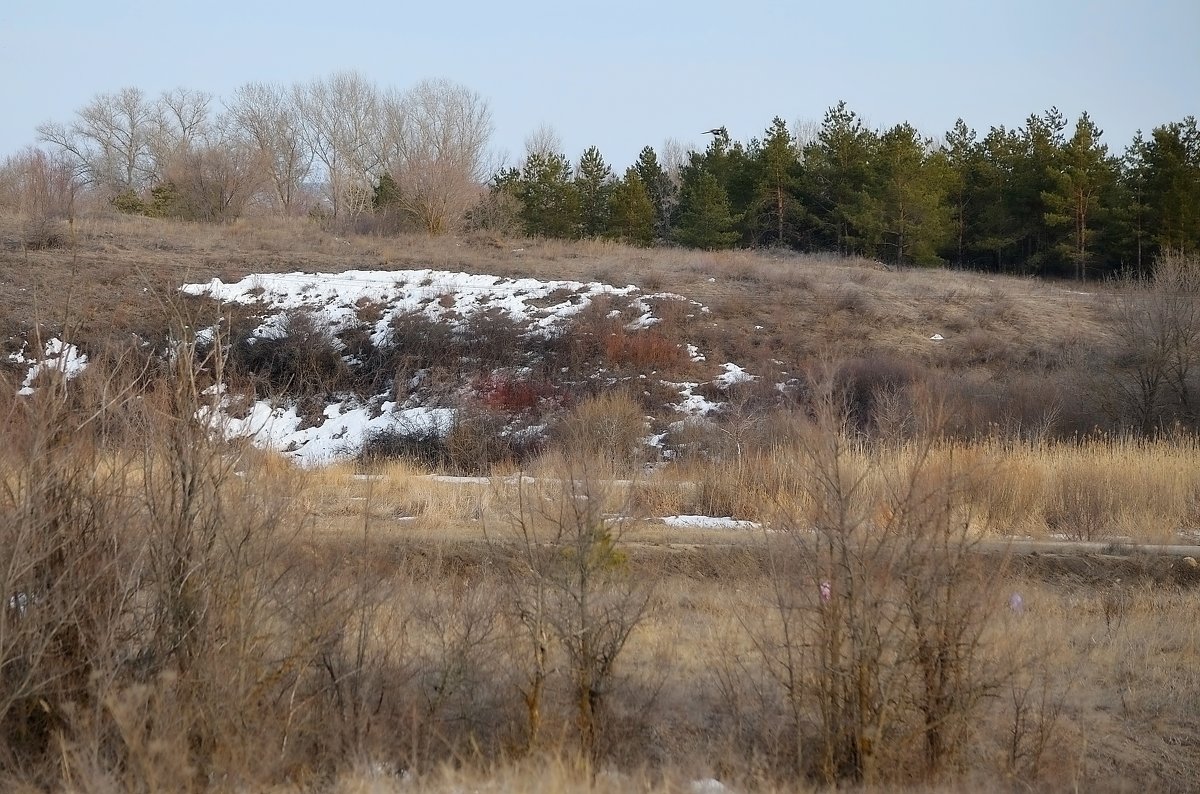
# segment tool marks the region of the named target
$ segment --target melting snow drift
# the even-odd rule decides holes
[[[657,324],[651,300],[688,300],[670,293],[642,294],[637,287],[561,280],[547,281],[424,269],[418,270],[267,274],[252,275],[229,285],[219,279],[181,286],[182,293],[260,308],[263,318],[251,337],[270,339],[286,335],[288,312],[304,310],[333,334],[362,325],[362,307],[374,306],[376,318],[367,325],[372,343],[383,346],[391,341],[393,316],[416,312],[434,321],[458,325],[481,313],[500,311],[535,335],[550,335],[601,295],[625,299],[630,330]],[[318,465],[358,454],[368,436],[383,430],[421,428],[444,434],[454,425],[455,409],[422,407],[410,401],[402,406],[379,395],[367,401],[333,397],[314,427],[312,416],[300,416],[295,408],[259,400],[241,419],[231,415],[231,402],[224,394],[214,395],[215,407],[204,412],[204,418],[227,437],[248,437],[257,445],[279,451],[303,465]],[[197,333],[199,341],[212,341],[212,330]]]
[[[375,324],[372,339],[376,344],[387,341],[391,316],[409,312],[420,312],[432,320],[452,322],[491,310],[501,310],[516,322],[527,324],[532,331],[549,331],[569,317],[584,310],[597,295],[634,296],[628,304],[642,315],[630,325],[643,326],[654,322],[650,308],[635,286],[618,287],[595,282],[543,281],[531,278],[510,279],[496,276],[432,270],[407,271],[349,271],[341,273],[299,273],[250,275],[235,284],[225,284],[218,278],[206,283],[185,285],[180,289],[186,294],[207,296],[222,302],[260,305],[274,313],[256,330],[256,336],[278,337],[286,311],[305,308],[326,319],[334,333],[359,322],[357,308],[369,302],[380,306],[384,312]]]
[[[268,401],[257,401],[245,418],[228,417],[223,410],[202,412],[202,417],[227,438],[249,438],[258,446],[281,452],[304,466],[316,466],[353,456],[359,452],[365,440],[373,433],[394,428],[425,429],[444,435],[454,422],[454,409],[421,407],[397,411],[395,403],[385,401],[382,414],[367,406],[338,403],[327,406],[324,411],[324,420],[320,425],[310,426],[294,407],[272,407]]]
[[[750,521],[738,520],[728,517],[713,517],[697,515],[681,515],[677,516],[668,516],[661,519],[667,526],[679,528],[726,529],[756,529],[762,527],[759,523]]]
[[[26,396],[34,394],[33,384],[43,371],[59,372],[68,380],[75,378],[87,368],[88,358],[73,345],[56,338],[53,338],[46,342],[42,359],[24,357],[23,351],[11,354],[9,360],[19,364],[27,363],[30,365],[18,395]]]

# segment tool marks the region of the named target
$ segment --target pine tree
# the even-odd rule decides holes
[[[1028,270],[1049,273],[1061,271],[1069,260],[1063,255],[1065,230],[1046,221],[1048,208],[1044,197],[1055,190],[1065,145],[1064,132],[1066,125],[1065,119],[1057,108],[1053,107],[1041,116],[1031,115],[1020,132],[1020,155],[1013,163],[1005,198],[1018,226],[1018,255]]]
[[[755,225],[753,212],[758,196],[758,191],[762,176],[762,162],[760,153],[763,144],[755,138],[748,147],[739,142],[734,142],[727,152],[725,168],[725,178],[722,185],[729,200],[731,213],[735,219],[735,226],[743,243],[748,246],[754,244]]]
[[[844,100],[827,111],[815,141],[806,146],[804,151],[806,192],[812,204],[814,231],[819,245],[827,246],[841,253],[853,253],[861,250],[862,244],[852,219],[865,214],[864,202],[870,162],[879,138],[871,131],[866,129],[855,113],[847,108]]]
[[[385,171],[381,176],[373,191],[372,206],[376,211],[387,210],[397,205],[401,198],[399,185],[390,172]]]
[[[1021,236],[1021,226],[1013,205],[1017,198],[1012,186],[1018,161],[1023,158],[1024,147],[1018,134],[1001,126],[992,128],[981,144],[981,158],[977,193],[979,210],[976,240],[980,249],[987,252],[996,271],[1005,271],[1017,257],[1017,243]]]
[[[974,245],[978,230],[977,217],[980,203],[978,194],[981,182],[982,148],[978,142],[975,130],[968,128],[963,119],[959,118],[951,131],[947,132],[945,138],[944,155],[947,168],[946,177],[947,202],[950,212],[951,233],[953,252],[950,258],[960,267],[965,265],[969,251]]]
[[[1092,235],[1101,197],[1116,180],[1115,166],[1107,152],[1107,146],[1099,142],[1101,133],[1085,111],[1078,120],[1073,136],[1063,149],[1059,165],[1051,174],[1054,180],[1053,189],[1042,193],[1042,199],[1046,207],[1045,222],[1052,227],[1066,227],[1069,236],[1058,245],[1060,252],[1073,263],[1076,278],[1082,280],[1086,278],[1093,245]]]
[[[1150,230],[1154,244],[1160,252],[1170,251],[1193,252],[1200,250],[1200,130],[1195,117],[1188,116],[1183,122],[1174,122],[1154,128],[1145,146],[1145,188]]]
[[[737,240],[739,235],[735,228],[737,219],[731,210],[728,197],[715,176],[710,172],[690,166],[685,172],[678,222],[675,229],[675,240],[682,245],[709,250],[731,247]]]
[[[587,237],[597,237],[606,232],[609,222],[609,199],[613,189],[613,172],[605,162],[597,147],[591,146],[582,155],[575,173],[574,184],[579,202],[582,234]]]
[[[608,236],[641,246],[648,246],[652,244],[655,236],[656,210],[649,193],[636,168],[631,166],[626,172],[624,178],[614,185],[609,200],[609,218]]]
[[[931,141],[922,138],[914,127],[905,122],[889,130],[880,137],[865,198],[860,204],[862,211],[853,218],[870,252],[899,264],[934,264],[938,262],[937,251],[946,237],[950,224],[949,213],[944,200],[947,168],[943,153],[933,151]]]
[[[653,148],[648,146],[642,149],[634,166],[633,166],[649,197],[655,212],[655,235],[660,239],[667,240],[670,236],[671,218],[677,202],[677,191],[675,183],[661,166]]]
[[[796,197],[799,181],[799,163],[793,138],[782,119],[775,116],[762,144],[755,151],[757,181],[753,206],[751,236],[757,244],[795,245],[798,241],[798,228],[804,212]]]
[[[1140,275],[1148,272],[1150,241],[1147,227],[1149,209],[1146,193],[1148,168],[1146,161],[1146,143],[1142,131],[1138,129],[1134,139],[1126,149],[1119,168],[1117,199],[1114,203],[1115,213],[1120,230],[1118,243],[1121,263]]]
[[[521,203],[520,215],[527,234],[537,236],[572,238],[579,236],[580,224],[579,198],[572,180],[572,168],[568,159],[562,154],[551,152],[533,152],[528,155],[514,186],[514,193]]]
[[[689,152],[689,163],[684,167],[683,182],[687,182],[689,172],[694,177],[700,170],[713,176],[724,193],[740,237],[748,243],[752,242],[752,228],[737,228],[744,220],[752,226],[752,212],[758,180],[758,163],[754,152],[739,142],[732,141],[726,129],[722,127],[715,132],[704,152]],[[760,145],[756,140],[751,147],[756,150]]]

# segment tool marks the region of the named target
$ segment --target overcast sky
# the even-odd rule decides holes
[[[96,94],[134,85],[152,94],[183,85],[227,97],[244,81],[304,81],[342,69],[356,69],[379,84],[406,87],[425,77],[445,77],[462,83],[489,99],[495,121],[494,148],[516,161],[526,136],[541,124],[553,126],[571,158],[593,143],[619,171],[647,144],[659,147],[667,137],[703,146],[703,130],[725,124],[736,140],[759,136],[777,114],[789,122],[818,120],[840,98],[876,128],[908,120],[928,135],[939,136],[960,116],[982,133],[994,125],[1013,126],[1055,104],[1073,121],[1085,109],[1101,127],[1112,150],[1121,151],[1136,131],[1200,113],[1200,0],[985,0],[862,0],[858,2],[615,0],[598,4],[520,0],[508,2],[281,2],[209,0],[203,3],[123,0],[1,0],[0,5],[0,156],[36,141],[35,125],[47,120],[69,121],[74,111]]]

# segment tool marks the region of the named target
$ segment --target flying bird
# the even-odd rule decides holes
[[[719,128],[714,128],[706,131],[700,134],[708,134],[719,135],[724,134],[725,131],[723,127]]]

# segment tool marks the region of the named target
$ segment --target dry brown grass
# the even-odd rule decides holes
[[[569,694],[556,685],[547,692],[546,747],[528,758],[516,753],[520,709],[504,582],[492,543],[503,543],[517,493],[515,485],[433,481],[421,470],[399,464],[377,467],[369,480],[349,465],[296,474],[265,455],[242,468],[253,481],[288,474],[293,510],[310,513],[313,530],[280,540],[274,557],[304,571],[315,592],[337,593],[338,646],[348,679],[342,696],[387,704],[377,713],[327,712],[320,722],[330,734],[316,757],[333,783],[298,777],[289,790],[363,792],[476,790],[583,791],[688,791],[692,781],[716,778],[738,791],[806,791],[811,784],[790,778],[779,687],[763,666],[753,628],[763,625],[773,594],[765,557],[773,547],[762,532],[670,532],[643,524],[622,547],[634,577],[655,581],[655,607],[630,639],[611,689],[600,767],[582,764],[573,757]],[[1083,578],[1050,575],[1033,560],[1008,578],[992,609],[1002,617],[987,630],[979,661],[997,676],[951,784],[972,790],[998,791],[1020,786],[1117,791],[1144,784],[1163,791],[1187,791],[1200,746],[1200,634],[1191,618],[1200,604],[1200,592],[1101,568]],[[131,790],[145,784],[193,785],[178,773],[187,754],[185,737],[154,721],[197,718],[155,686],[121,690],[109,706],[120,719],[150,719],[146,730],[123,738],[138,764],[116,776],[71,739],[71,754],[77,792]],[[1009,516],[1024,510],[1006,494],[1040,472],[1068,468],[1088,456],[1163,473],[1177,470],[1191,449],[1130,443],[1070,450],[994,448],[941,450],[928,465],[934,476],[954,479],[961,470],[985,471],[981,461],[1005,455],[1018,474],[989,498],[1002,501]],[[649,508],[652,499],[688,499],[689,484],[677,470],[630,483]],[[263,731],[218,762],[230,775],[251,757],[278,752],[279,731]],[[563,462],[547,458],[523,495],[543,500],[562,488]],[[893,448],[881,471],[901,470],[912,462],[909,447]],[[898,769],[886,774],[918,791],[938,791]],[[331,739],[357,736],[355,725],[371,727],[347,746]],[[1010,611],[1008,593],[1021,594],[1022,610]],[[253,776],[257,791],[273,784],[261,772]],[[800,578],[793,585],[804,592],[819,582]],[[674,486],[685,496],[653,496]],[[1184,492],[1181,480],[1159,495]],[[417,516],[415,522],[396,522],[398,513]],[[967,492],[986,483],[968,481]]]
[[[933,476],[963,482],[964,508],[988,536],[1140,543],[1193,544],[1200,538],[1200,471],[1194,464],[1200,452],[1192,438],[1150,440],[1094,438],[1077,443],[1042,444],[991,440],[938,444],[919,461]],[[602,455],[589,460],[589,475],[619,482],[611,509],[615,510],[628,498],[637,518],[650,519],[670,515],[706,515],[772,523],[784,517],[802,527],[812,519],[812,475],[799,451],[785,440],[769,452],[754,450],[734,459],[689,459],[645,472]],[[448,478],[401,461],[394,461],[362,471],[347,463],[304,473],[303,501],[324,527],[340,532],[350,530],[365,516],[398,532],[422,531],[469,537],[482,519],[510,511],[516,496],[517,472],[497,472],[490,478]],[[885,506],[894,480],[918,464],[920,444],[909,442],[891,446],[852,444],[845,465],[862,473],[862,500]],[[561,452],[543,454],[522,475],[556,482],[569,467]],[[653,538],[655,525],[649,524],[638,534]]]
[[[77,220],[65,247],[41,251],[0,250],[0,261],[7,273],[0,294],[6,308],[0,323],[6,334],[27,326],[33,317],[56,324],[68,316],[67,295],[71,292],[70,320],[86,330],[111,333],[161,325],[161,294],[186,280],[239,279],[251,273],[301,270],[334,272],[355,268],[436,268],[502,275],[599,280],[679,293],[712,307],[712,314],[696,320],[698,332],[716,359],[767,364],[773,357],[785,361],[778,371],[794,370],[802,357],[836,347],[843,358],[881,349],[931,363],[978,360],[979,330],[1003,344],[1005,360],[1019,362],[1056,353],[1071,339],[1095,343],[1107,334],[1096,309],[1106,300],[1102,287],[1088,296],[1066,286],[1021,279],[938,270],[882,271],[871,262],[820,255],[798,255],[744,251],[700,252],[681,249],[644,250],[606,241],[511,240],[497,243],[466,237],[336,235],[304,219],[247,218],[226,226],[184,223],[130,216],[100,216]],[[0,238],[20,226],[20,218],[0,217]],[[935,331],[947,337],[941,347],[928,341]]]
[[[366,530],[378,536],[414,537],[433,536],[448,539],[459,537],[477,537],[481,520],[500,500],[499,495],[511,489],[498,479],[495,483],[467,478],[445,481],[403,461],[392,461],[362,470],[350,464],[328,466],[304,473],[306,485],[301,497],[308,509],[317,519],[317,529],[345,536]]]
[[[805,693],[800,711],[787,715],[779,676],[764,661],[781,590],[802,604],[815,604],[820,580],[810,566],[787,580],[772,575],[781,527],[799,537],[820,515],[807,419],[764,414],[750,397],[703,433],[707,449],[647,474],[628,455],[600,454],[585,474],[619,481],[590,512],[602,516],[701,513],[764,521],[759,531],[673,530],[639,521],[601,561],[627,581],[654,582],[654,603],[625,645],[606,690],[595,766],[578,761],[572,690],[560,644],[550,643],[542,748],[524,756],[519,604],[512,598],[511,529],[525,498],[547,506],[581,468],[560,449],[533,461],[523,479],[447,481],[403,462],[296,472],[274,456],[227,448],[195,433],[189,406],[170,402],[181,380],[154,381],[145,393],[155,412],[106,417],[95,437],[77,434],[24,459],[17,441],[69,426],[91,403],[52,402],[40,421],[31,421],[0,372],[0,501],[7,527],[26,526],[0,554],[37,552],[49,519],[82,572],[109,549],[73,545],[77,517],[120,520],[120,533],[97,535],[134,561],[152,552],[172,561],[163,519],[211,522],[207,557],[175,569],[184,585],[203,573],[210,610],[189,610],[141,568],[108,566],[120,579],[60,577],[65,597],[35,615],[51,632],[39,635],[7,601],[27,580],[9,577],[0,595],[0,646],[9,676],[35,656],[72,659],[56,642],[74,622],[116,616],[67,685],[33,678],[5,727],[29,719],[28,758],[0,752],[0,786],[91,792],[135,790],[444,791],[682,791],[711,776],[740,791],[806,791],[794,773],[820,723]],[[416,266],[627,282],[629,273],[708,304],[710,364],[721,358],[789,369],[824,345],[864,352],[895,351],[928,368],[1064,367],[1057,351],[1073,333],[1101,338],[1095,298],[1062,287],[944,272],[883,272],[864,262],[739,252],[642,251],[607,243],[512,242],[501,248],[473,239],[335,237],[305,222],[250,221],[216,228],[116,217],[80,222],[74,249],[2,254],[7,330],[37,317],[68,317],[62,283],[78,271],[70,322],[108,335],[166,320],[150,287],[265,270]],[[987,694],[953,767],[940,782],[923,780],[911,735],[893,738],[881,779],[917,790],[1193,790],[1200,761],[1200,572],[1184,559],[1131,557],[1113,553],[1015,560],[1000,592],[978,591],[988,622],[975,658]],[[899,417],[892,431],[869,443],[856,431],[843,438],[840,476],[859,484],[852,507],[866,527],[896,525],[897,485],[932,494],[952,483],[957,498],[948,517],[971,541],[981,533],[1144,541],[1193,541],[1200,522],[1200,475],[1194,438],[1143,441],[1096,437],[1065,444],[1004,435],[933,443]],[[640,416],[632,401],[599,399],[574,438],[627,452],[629,427],[614,441],[605,420]],[[183,664],[178,647],[146,640],[180,612],[208,632]],[[97,611],[88,590],[112,584],[129,596]],[[204,485],[194,512],[172,513],[196,474]],[[31,509],[30,493],[71,520]]]
[[[975,521],[994,535],[1155,543],[1194,543],[1200,535],[1200,472],[1194,464],[1200,451],[1192,438],[1152,440],[1095,438],[1076,443],[1041,443],[988,440],[972,443],[955,442],[936,445],[922,462],[940,477],[964,481],[967,505]],[[753,450],[739,457],[712,460],[694,459],[661,468],[636,482],[637,504],[644,515],[699,514],[769,522],[783,513],[804,525],[813,507],[808,496],[812,475],[795,447],[784,438],[770,451]],[[884,473],[911,470],[922,447],[918,441],[896,445],[852,444],[845,464],[863,472],[862,499],[882,505],[887,501],[889,482]]]

